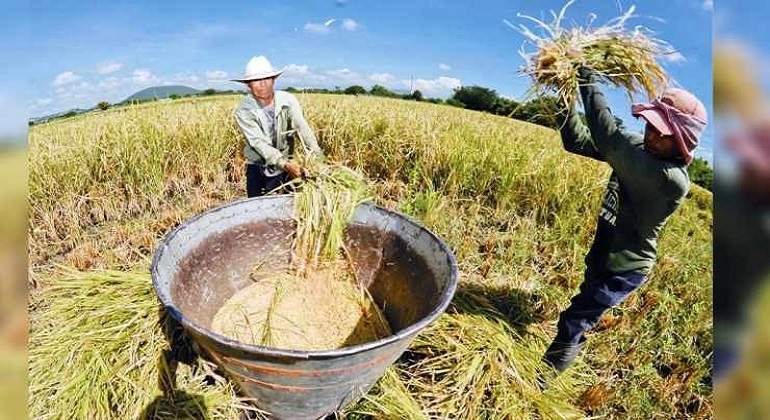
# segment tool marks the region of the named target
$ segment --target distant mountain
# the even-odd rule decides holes
[[[182,96],[187,95],[192,95],[200,93],[201,91],[187,86],[179,85],[171,85],[167,86],[155,86],[144,89],[133,94],[124,100],[124,102],[137,101],[142,101],[156,99],[164,99],[174,95]]]

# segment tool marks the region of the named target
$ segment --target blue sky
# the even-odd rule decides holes
[[[278,86],[338,86],[383,84],[393,89],[408,90],[410,84],[429,96],[446,97],[458,85],[483,85],[511,98],[521,98],[530,81],[516,74],[523,61],[518,52],[524,38],[502,22],[523,23],[516,12],[538,16],[563,6],[563,1],[492,0],[475,2],[330,0],[297,2],[170,2],[145,1],[109,2],[81,1],[34,1],[10,6],[0,36],[11,42],[3,45],[3,55],[14,67],[5,66],[0,103],[5,111],[0,118],[0,134],[20,132],[25,118],[76,107],[89,107],[103,100],[116,102],[144,87],[161,84],[183,84],[198,88],[238,89],[239,85],[225,80],[240,73],[249,57],[261,54],[268,56],[276,67],[288,68]],[[642,16],[631,22],[648,26],[678,49],[681,56],[664,64],[680,85],[695,92],[711,111],[711,27],[713,3],[702,0],[646,0],[638,3],[637,14],[665,18],[665,22]],[[584,22],[591,11],[603,22],[634,3],[614,0],[578,0],[566,15],[576,22]],[[632,127],[642,127],[630,117],[628,99],[619,92],[610,92],[615,112]]]

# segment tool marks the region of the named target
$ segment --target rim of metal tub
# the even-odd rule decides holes
[[[171,297],[161,295],[158,285],[158,277],[157,266],[166,249],[166,244],[183,229],[205,215],[215,213],[244,202],[281,197],[294,197],[290,194],[240,199],[198,214],[182,223],[165,235],[155,250],[151,266],[152,283],[156,294],[167,312],[185,327],[208,337],[219,344],[226,345],[243,351],[277,357],[287,357],[309,359],[315,359],[330,358],[354,354],[384,346],[400,340],[421,330],[441,315],[451,302],[457,287],[458,268],[454,254],[442,239],[426,228],[417,220],[397,211],[384,208],[369,202],[364,203],[360,206],[370,206],[389,213],[396,217],[413,224],[421,231],[433,238],[448,257],[450,265],[450,277],[448,281],[448,287],[440,294],[438,306],[425,316],[416,322],[389,336],[378,340],[339,349],[308,351],[285,349],[256,345],[245,344],[216,333],[193,322],[178,311],[171,301]]]

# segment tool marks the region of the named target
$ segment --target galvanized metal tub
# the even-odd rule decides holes
[[[268,259],[278,265],[289,265],[291,238],[294,229],[292,196],[284,195],[241,200],[203,213],[187,221],[168,234],[156,250],[151,268],[154,288],[167,313],[182,325],[204,355],[211,358],[237,383],[244,394],[255,399],[260,408],[281,419],[316,419],[339,410],[365,393],[403,352],[418,333],[445,311],[455,292],[457,281],[457,267],[453,254],[437,236],[404,215],[369,204],[359,205],[346,232],[346,245],[350,250],[359,280],[365,284],[391,325],[395,335],[376,341],[329,351],[301,351],[243,344],[213,332],[209,329],[214,315],[226,300],[249,283],[248,276],[256,258]]]

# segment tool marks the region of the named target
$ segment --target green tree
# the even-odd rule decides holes
[[[461,108],[465,108],[465,104],[457,100],[452,97],[451,97],[447,99],[446,98],[445,104],[452,106]]]
[[[363,95],[367,93],[366,89],[361,86],[357,85],[354,85],[349,87],[344,90],[344,93],[350,95]]]
[[[491,89],[479,86],[465,86],[455,89],[452,98],[464,104],[466,108],[480,111],[491,112],[498,98],[496,91]]]
[[[514,118],[556,129],[560,128],[563,117],[564,108],[560,104],[559,99],[553,96],[544,96],[533,99],[517,106],[512,116]]]
[[[207,96],[214,95],[218,92],[214,89],[210,88],[209,89],[205,89],[202,93],[202,95]]]
[[[491,112],[498,115],[505,116],[509,117],[514,115],[516,110],[520,105],[518,102],[502,97],[498,97],[493,106]]]
[[[374,96],[391,97],[399,97],[399,95],[389,90],[383,86],[379,85],[375,85],[369,90],[370,94]]]
[[[421,101],[424,99],[423,96],[422,92],[420,90],[416,90],[409,95],[408,94],[408,99],[419,101]]]
[[[713,169],[706,160],[699,158],[695,158],[687,168],[689,176],[692,182],[700,186],[709,190],[712,190],[712,186],[714,177],[714,171]]]
[[[102,101],[97,104],[97,108],[101,110],[106,110],[110,108],[110,103],[106,101]]]
[[[168,97],[173,100],[180,99],[180,96],[176,94],[172,94]]]

